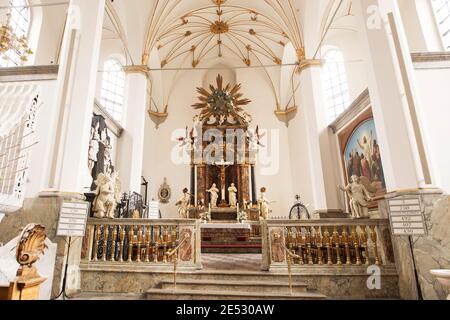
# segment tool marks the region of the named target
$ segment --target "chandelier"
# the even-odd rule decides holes
[[[29,47],[27,38],[24,36],[18,37],[13,30],[10,23],[11,15],[7,13],[7,22],[0,27],[0,54],[3,55],[3,59],[8,60],[8,56],[5,54],[9,51],[15,52],[20,59],[22,65],[27,61],[29,56],[33,54],[33,51]]]

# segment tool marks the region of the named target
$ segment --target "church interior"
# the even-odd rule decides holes
[[[342,300],[450,300],[450,129],[450,0],[0,0],[0,300]]]

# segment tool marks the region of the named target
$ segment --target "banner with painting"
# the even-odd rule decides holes
[[[361,177],[361,183],[365,185],[369,192],[375,195],[382,195],[386,193],[386,186],[382,161],[382,157],[379,146],[377,136],[374,119],[372,118],[368,118],[357,124],[347,141],[343,150],[345,168],[346,180],[350,182],[350,176],[355,175]]]

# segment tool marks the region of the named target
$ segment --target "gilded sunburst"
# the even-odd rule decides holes
[[[201,101],[192,106],[196,109],[201,109],[200,121],[206,121],[213,117],[221,124],[230,119],[230,117],[241,124],[248,124],[250,116],[244,112],[242,106],[248,105],[251,101],[248,99],[242,98],[244,94],[240,93],[241,88],[241,84],[237,84],[233,86],[229,83],[224,87],[223,82],[223,77],[219,74],[216,79],[217,87],[210,85],[209,87],[210,91],[204,88],[197,88],[197,92],[201,95],[197,98]]]

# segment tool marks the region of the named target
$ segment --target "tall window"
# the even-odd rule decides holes
[[[114,119],[120,123],[122,120],[124,97],[125,75],[122,69],[122,65],[115,59],[109,59],[104,63],[103,77],[101,95],[101,102],[108,112],[112,115]]]
[[[334,121],[350,104],[350,99],[346,72],[342,53],[337,50],[330,50],[324,56],[326,63],[323,69],[324,88],[326,97],[328,118],[329,122]]]
[[[450,51],[450,0],[431,0],[432,5],[435,15],[436,21],[438,25],[441,37],[443,42],[444,48],[446,51]]]
[[[8,13],[10,14],[9,23],[13,32],[18,38],[23,37],[27,37],[29,32],[30,23],[31,17],[31,13],[26,0],[9,0],[10,9]],[[20,54],[16,50],[11,49],[1,55],[0,60],[0,67],[16,66],[21,64]],[[1,21],[1,24],[7,23],[7,19],[6,15],[2,15],[3,21]]]

